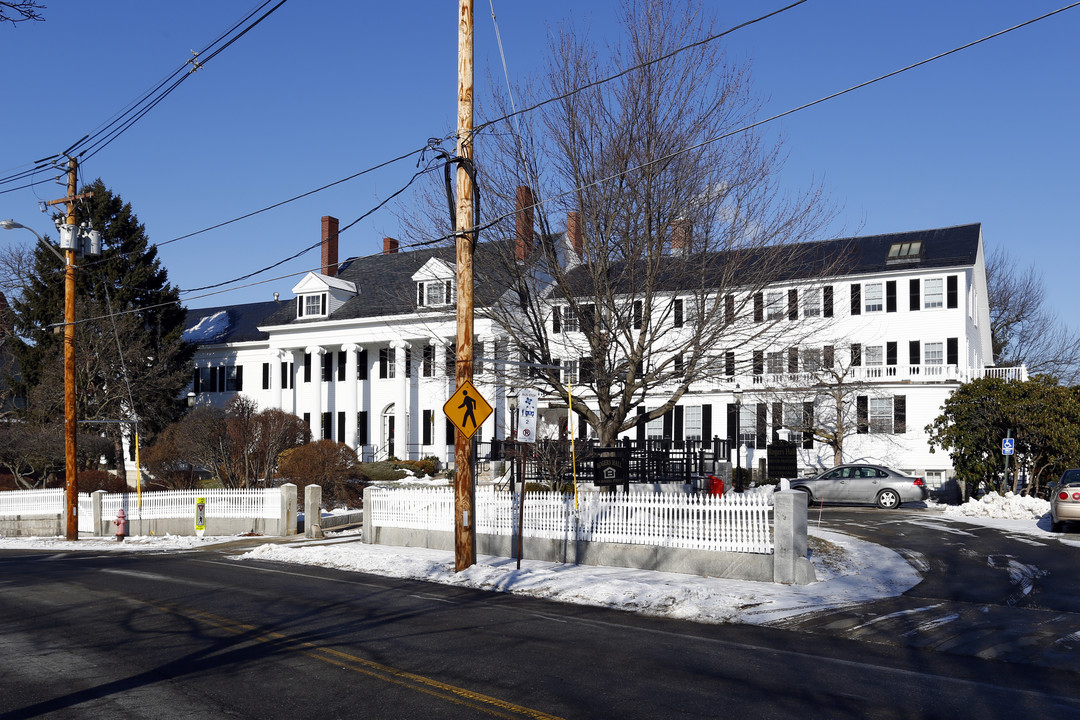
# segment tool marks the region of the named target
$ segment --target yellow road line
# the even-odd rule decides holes
[[[237,622],[221,616],[169,603],[155,603],[136,598],[129,599],[159,610],[204,623],[237,635],[248,633],[254,633],[250,640],[266,643],[272,642],[279,643],[284,642],[304,655],[384,681],[475,709],[496,717],[512,719],[525,717],[537,720],[561,720],[559,717],[386,665],[338,650],[319,646],[307,641],[299,641],[279,632],[265,631],[253,625]]]

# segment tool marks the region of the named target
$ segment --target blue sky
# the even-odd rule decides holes
[[[456,120],[457,3],[453,0],[382,3],[291,0],[195,74],[134,126],[83,164],[83,179],[99,178],[131,204],[154,242],[165,242],[309,191],[423,146],[428,138],[452,133]],[[821,180],[840,210],[833,235],[882,233],[981,222],[988,249],[1004,246],[1023,267],[1034,263],[1047,282],[1047,300],[1063,319],[1078,328],[1071,288],[1080,256],[1074,213],[1080,196],[1080,146],[1076,141],[1080,7],[772,123],[766,132],[783,136],[789,157],[781,181],[795,191]],[[0,26],[0,60],[4,69],[0,176],[67,148],[156,84],[258,4],[255,0],[192,0],[182,3],[109,0],[94,3],[47,0],[46,22]],[[1066,0],[909,0],[903,3],[814,0],[726,37],[727,52],[752,62],[755,91],[766,99],[764,117],[798,106],[1067,5]],[[184,290],[227,280],[286,257],[318,241],[321,215],[334,215],[349,224],[404,184],[416,168],[408,160],[247,220],[160,247],[172,283]],[[618,2],[493,0],[511,79],[523,79],[543,67],[549,30],[561,21],[588,22],[596,39],[617,38]],[[45,233],[53,230],[37,203],[64,195],[61,186],[48,183],[0,195],[0,213]],[[488,0],[476,0],[477,94],[488,94],[488,78],[504,83]],[[341,236],[341,257],[379,252],[383,237],[399,235],[395,216],[384,210],[357,224]],[[210,296],[183,295],[192,308],[271,299],[274,290],[286,295],[301,275]],[[786,2],[707,2],[724,28],[763,15]],[[301,272],[319,263],[314,251],[254,280]],[[0,243],[26,243],[30,234],[6,232]]]

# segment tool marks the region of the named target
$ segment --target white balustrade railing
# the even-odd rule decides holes
[[[770,497],[764,494],[708,496],[654,493],[635,493],[612,495],[593,493],[582,494],[575,509],[573,496],[552,492],[531,492],[526,495],[523,528],[525,537],[621,543],[719,551],[772,553]],[[371,521],[374,526],[453,531],[454,494],[451,488],[372,488],[368,493]],[[476,490],[475,528],[478,533],[508,536],[517,534],[519,496],[482,486]]]

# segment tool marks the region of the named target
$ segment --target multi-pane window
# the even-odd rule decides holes
[[[646,429],[646,435],[649,440],[662,440],[664,424],[663,416],[661,416],[648,421]]]
[[[819,371],[822,367],[822,352],[820,348],[805,348],[802,352],[802,361],[804,370],[808,372],[814,372]]]
[[[785,317],[784,298],[784,293],[779,291],[770,291],[766,293],[766,316],[768,320],[777,320]]]
[[[783,424],[790,432],[788,440],[794,443],[801,444],[803,440],[803,433],[801,429],[807,424],[806,419],[804,416],[805,411],[804,406],[801,404],[785,404],[783,407]]]
[[[893,409],[893,397],[884,397],[880,398],[870,397],[868,400],[868,420],[870,433],[892,433],[894,428],[893,423],[894,416]]]
[[[693,406],[686,406],[684,409],[684,436],[686,440],[696,440],[700,441],[702,438],[702,408],[698,405]]]
[[[768,352],[766,359],[766,371],[771,374],[778,374],[784,372],[784,357],[782,352]]]
[[[566,306],[561,313],[561,326],[564,331],[571,332],[578,330],[578,322],[577,317],[573,312],[572,308]]]
[[[941,278],[928,278],[923,281],[924,308],[939,308],[943,307],[943,283]]]
[[[564,381],[570,384],[576,383],[578,380],[578,360],[567,360],[562,363]]]
[[[878,366],[882,365],[884,361],[883,352],[883,347],[879,345],[872,345],[870,346],[864,346],[864,352],[865,364],[869,366]]]
[[[320,315],[324,314],[323,306],[324,300],[324,295],[320,294],[313,295],[304,296],[304,316]]]
[[[740,407],[738,417],[738,444],[747,446],[751,448],[755,447],[757,439],[757,410],[756,405],[749,403],[743,403]]]
[[[866,312],[880,312],[884,310],[883,297],[883,285],[880,283],[869,283],[865,284],[864,301],[865,305],[864,308]]]
[[[418,306],[441,306],[451,304],[454,298],[452,281],[448,280],[431,280],[418,283],[417,288],[417,302]]]
[[[435,345],[428,344],[423,346],[422,357],[422,373],[423,377],[434,377],[435,355]]]
[[[802,294],[803,314],[804,317],[819,317],[821,314],[821,293],[819,289],[815,288],[804,289]]]
[[[943,343],[939,342],[929,342],[924,344],[924,363],[930,365],[940,365],[944,363]]]

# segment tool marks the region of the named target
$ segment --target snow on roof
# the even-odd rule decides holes
[[[227,310],[221,310],[210,315],[202,317],[195,325],[184,330],[182,338],[189,343],[204,344],[211,343],[225,336],[230,326]]]

